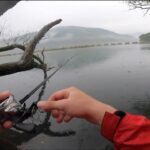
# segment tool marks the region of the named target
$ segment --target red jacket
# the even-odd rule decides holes
[[[133,115],[128,113],[122,118],[114,114],[113,114],[106,112],[104,116],[101,128],[101,132],[103,136],[114,143],[114,150],[150,150],[150,120],[149,120],[143,116]]]

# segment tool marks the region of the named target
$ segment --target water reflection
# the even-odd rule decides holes
[[[37,125],[36,123],[36,128],[32,131],[29,132],[31,133],[23,132],[19,133],[20,130],[23,131],[27,131],[23,128],[22,130],[21,126],[19,126],[19,131],[17,130],[18,128],[15,127],[15,130],[8,130],[2,134],[1,135],[0,144],[0,148],[1,146],[3,150],[8,150],[7,146],[4,145],[8,145],[13,145],[14,148],[12,149],[16,149],[18,148],[14,146],[17,145],[21,145],[22,143],[30,141],[33,138],[42,133],[48,136],[55,136],[59,137],[70,136],[75,134],[75,131],[71,130],[61,131],[55,131],[51,130],[51,123],[50,121],[51,113],[47,113],[39,111],[37,107],[35,107],[34,112],[33,110],[30,119],[23,121],[27,124],[31,122],[28,122],[28,120],[32,120],[32,124],[34,124],[34,116],[32,115],[36,115],[38,118],[39,119],[39,115],[42,115],[42,118],[44,118],[41,122],[41,120],[35,120],[39,123]],[[38,95],[38,99],[33,103],[37,102],[42,99],[42,95],[43,97],[45,90],[47,81],[42,86],[42,87]],[[48,78],[47,77],[47,73],[46,70],[43,70],[44,75],[44,79]],[[44,115],[40,114],[43,113],[44,113]],[[7,142],[2,142],[2,141],[6,141]]]
[[[141,44],[140,46],[141,50],[150,50],[150,44]]]
[[[138,114],[143,115],[149,118],[150,118],[150,95],[146,94],[144,98],[144,96],[141,98],[137,98],[139,97],[134,98],[134,101],[132,103],[133,108],[136,112]]]
[[[149,100],[145,95],[146,91],[149,94],[150,84],[149,76],[150,72],[150,51],[141,50],[140,45],[128,45],[124,46],[106,47],[100,47],[80,49],[45,52],[46,60],[49,66],[57,66],[72,56],[75,55],[71,62],[70,62],[51,79],[46,86],[42,99],[46,99],[55,91],[74,85],[81,89],[90,95],[123,110],[135,113],[149,115]],[[39,126],[39,135],[23,133],[9,130],[10,134],[4,134],[5,138],[9,140],[8,135],[13,137],[13,142],[27,150],[32,149],[58,149],[56,150],[69,149],[83,150],[87,149],[98,150],[112,149],[112,145],[99,134],[99,128],[96,127],[82,120],[76,119],[67,124],[58,125],[51,117],[49,123],[44,126]],[[41,81],[43,80],[43,71],[36,69],[18,73],[7,76],[0,77],[0,91],[8,89],[19,99],[25,95]],[[64,131],[67,129],[71,129],[77,133],[73,136],[60,138],[59,136],[55,136],[50,131]],[[32,96],[27,104],[29,106],[32,102],[37,100],[39,96],[39,91]],[[35,114],[35,122],[37,119],[37,123],[42,119],[43,122],[47,115],[41,113],[40,120]],[[138,99],[143,100],[139,103]]]
[[[71,136],[75,134],[75,131],[70,130],[62,131],[53,131],[50,129],[51,123],[50,123],[47,121],[43,123],[42,124],[37,126],[36,132],[29,133],[25,132],[19,132],[15,130],[10,129],[5,132],[1,134],[1,138],[0,140],[5,140],[3,139],[7,140],[8,143],[12,144],[12,143],[16,145],[20,145],[31,140],[33,138],[42,133],[43,134],[44,134],[51,137],[60,137]],[[1,146],[2,146],[4,145],[0,145]],[[49,116],[48,117],[49,119]],[[0,143],[1,144],[1,141]]]
[[[115,54],[119,52],[118,50],[114,51],[109,47],[100,47],[102,48],[96,47],[97,48],[93,47],[95,48],[90,48],[74,49],[66,50],[54,51],[50,51],[45,53],[46,55],[44,56],[46,56],[45,60],[48,65],[50,65],[54,64],[55,67],[56,63],[58,65],[63,64],[64,60],[69,58],[73,56],[75,56],[74,57],[71,63],[66,66],[68,67],[65,67],[65,71],[67,69],[72,70],[78,68],[78,69],[81,68],[88,66],[92,64],[105,61],[110,58],[114,56]]]

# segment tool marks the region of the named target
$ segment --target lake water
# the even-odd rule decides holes
[[[47,99],[49,95],[58,90],[72,86],[76,86],[97,99],[105,102],[125,111],[137,114],[143,114],[149,117],[150,115],[150,45],[119,45],[117,46],[106,46],[77,49],[72,49],[56,51],[50,51],[45,53],[47,66],[57,66],[61,64],[71,57],[74,56],[72,60],[65,66],[54,76],[50,80],[47,84],[44,95],[43,95],[42,99]],[[55,131],[72,130],[76,132],[76,134],[72,136],[59,136],[47,135],[44,131],[37,134],[23,134],[14,130],[9,130],[1,135],[0,146],[4,149],[12,148],[12,147],[24,150],[61,150],[65,149],[84,150],[112,150],[112,145],[100,135],[100,128],[83,120],[77,118],[66,124],[67,123],[57,124],[52,117],[50,129]],[[0,91],[9,90],[13,93],[18,100],[24,96],[40,82],[43,80],[43,74],[41,70],[37,69],[0,77]],[[1,57],[0,62],[12,61],[21,57],[18,55],[16,56]],[[30,99],[27,103],[27,105],[37,99],[39,90]],[[48,74],[52,72],[52,69]]]

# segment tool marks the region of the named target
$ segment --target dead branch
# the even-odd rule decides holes
[[[18,48],[22,50],[25,50],[25,46],[18,44],[11,44],[13,45],[3,46],[5,47],[0,47],[0,52],[9,51],[13,49]]]
[[[16,62],[1,64],[0,67],[0,75],[4,75],[13,73],[21,71],[24,71],[35,67],[36,65],[37,67],[37,63],[34,61],[33,56],[35,59],[35,56],[33,54],[34,51],[36,46],[39,42],[42,39],[49,29],[50,29],[54,26],[58,24],[63,20],[59,19],[46,25],[39,31],[27,45],[22,47],[21,45],[15,44],[10,46],[9,48],[12,48],[12,50],[15,46],[15,48],[19,48],[23,50],[24,50],[24,52],[20,60]],[[6,46],[5,49],[7,52],[8,48],[8,46]],[[0,49],[4,51],[4,46],[3,48]],[[36,58],[37,60],[37,57]]]
[[[150,9],[150,0],[145,0],[147,1],[142,0],[138,1],[139,0],[129,0],[128,2],[129,6],[133,9],[141,9],[146,11],[144,15],[147,14]]]
[[[14,44],[10,45],[3,47],[0,48],[0,52],[3,52],[12,50],[16,48],[20,49],[24,51],[25,51],[25,46],[23,45],[17,44]],[[33,55],[33,58],[38,61],[40,65],[44,65],[44,61],[42,60],[41,59],[41,58],[35,55]]]

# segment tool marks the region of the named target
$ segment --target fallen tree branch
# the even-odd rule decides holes
[[[3,47],[0,48],[0,52],[3,52],[12,50],[16,48],[20,49],[24,51],[25,51],[25,46],[23,45],[17,44],[14,44],[10,45]],[[41,64],[43,64],[44,61],[39,58],[38,56],[34,55],[33,54],[33,58],[39,62]]]
[[[40,62],[41,60],[34,55],[33,54],[34,51],[36,46],[43,37],[47,32],[50,29],[54,26],[58,24],[63,20],[59,19],[46,25],[40,30],[26,46],[22,46],[17,44],[11,45],[9,48],[13,49],[15,46],[15,48],[19,48],[23,50],[24,50],[24,52],[20,60],[16,62],[1,64],[0,67],[0,75],[4,75],[14,73],[21,71],[24,71],[35,67],[36,66],[37,68],[37,63],[35,62],[34,61],[33,57],[39,61]],[[6,45],[5,50],[8,51],[8,46],[7,47]],[[4,52],[4,47],[0,50],[3,50]]]
[[[13,45],[3,46],[5,47],[0,47],[0,52],[10,51],[11,50],[17,48],[24,50],[25,50],[25,46],[18,44],[11,44]]]

